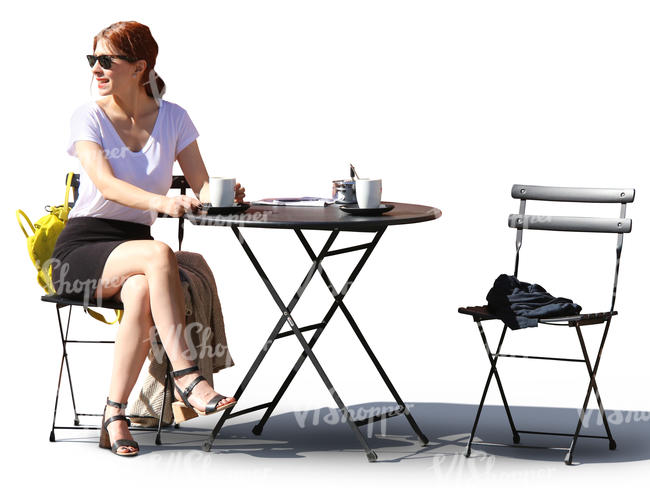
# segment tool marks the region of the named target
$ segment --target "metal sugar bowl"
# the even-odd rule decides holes
[[[333,180],[332,193],[332,198],[336,200],[336,203],[351,204],[357,203],[355,188],[355,181],[351,179],[347,180],[341,180]]]
[[[346,180],[333,180],[332,198],[335,199],[336,203],[351,204],[357,204],[356,191],[356,181],[359,177],[354,167],[350,162],[350,179]]]

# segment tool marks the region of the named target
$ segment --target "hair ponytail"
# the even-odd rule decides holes
[[[148,71],[147,80],[142,83],[148,96],[156,99],[160,99],[164,94],[166,90],[166,86],[164,81],[153,68]]]

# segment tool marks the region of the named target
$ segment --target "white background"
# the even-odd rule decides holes
[[[77,105],[97,96],[84,55],[91,52],[93,35],[118,20],[136,20],[149,26],[160,48],[156,69],[168,85],[165,98],[186,108],[200,133],[199,146],[210,175],[234,176],[246,187],[248,200],[274,196],[329,196],[332,180],[346,177],[352,161],[361,176],[383,178],[383,200],[436,206],[444,213],[438,221],[389,228],[347,296],[345,301],[405,402],[477,404],[489,366],[472,320],[456,313],[458,306],[482,304],[496,276],[513,271],[515,233],[505,224],[519,204],[509,196],[511,184],[637,188],[637,199],[627,210],[635,225],[623,248],[617,303],[620,315],[613,321],[598,377],[606,409],[649,410],[647,343],[650,335],[646,321],[648,250],[646,165],[649,157],[650,69],[648,58],[650,9],[645,1],[347,1],[132,2],[34,2],[3,8],[1,76],[5,222],[3,299],[5,323],[4,353],[3,451],[10,445],[18,467],[37,454],[45,464],[37,478],[60,465],[47,465],[47,457],[66,444],[46,443],[61,350],[53,305],[44,304],[13,213],[19,207],[35,220],[43,214],[43,206],[62,202],[65,172],[80,169],[78,162],[65,154],[70,116]],[[217,390],[233,394],[278,318],[279,311],[229,228],[187,228],[183,248],[203,254],[215,274],[235,366],[214,376]],[[589,312],[608,310],[613,276],[615,236],[555,234],[531,232],[524,236],[520,279],[541,283],[554,295],[571,297]],[[346,405],[392,400],[340,311],[336,313],[315,351]],[[582,403],[588,380],[582,365],[502,361],[510,404],[577,408]],[[311,263],[292,231],[242,230],[285,302],[290,299]],[[539,328],[512,332],[503,352],[578,356],[578,342],[572,331]],[[275,344],[242,401],[246,407],[269,401],[299,351],[297,341]],[[311,364],[306,362],[277,411],[297,411],[335,405]],[[76,382],[85,385],[88,410],[98,409],[108,387],[111,351],[103,349],[77,360]],[[318,275],[293,313],[300,326],[320,321],[331,301]],[[324,266],[339,289],[360,254],[331,257]],[[554,205],[557,214],[618,216],[617,206]],[[176,247],[174,223],[160,219],[153,226],[153,236]],[[101,332],[110,340],[112,331],[75,311],[80,334]],[[366,242],[364,234],[339,237],[334,247]],[[306,232],[316,251],[325,242],[325,232]],[[545,213],[552,208],[529,203],[528,212]],[[600,329],[587,333],[592,351]],[[487,403],[499,403],[494,390]],[[75,455],[94,449],[85,444]]]

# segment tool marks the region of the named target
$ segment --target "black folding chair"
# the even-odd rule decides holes
[[[516,254],[514,275],[518,276],[519,254],[524,229],[600,233],[617,233],[616,259],[611,306],[608,312],[540,319],[538,323],[575,328],[584,359],[514,355],[500,353],[508,327],[504,324],[495,353],[491,352],[481,321],[497,319],[485,306],[459,308],[458,312],[471,316],[478,327],[491,367],[467,445],[466,456],[470,457],[472,444],[486,396],[493,376],[496,381],[504,406],[515,444],[520,443],[520,434],[536,434],[566,436],[572,437],[572,441],[565,458],[565,463],[571,465],[578,437],[600,438],[609,440],[609,449],[616,449],[616,444],[612,436],[595,378],[612,317],[617,314],[614,308],[618,278],[619,266],[624,234],[631,232],[632,220],[625,217],[627,203],[633,202],[635,195],[635,189],[603,189],[513,185],[511,192],[512,197],[520,200],[519,213],[509,217],[508,226],[517,229],[516,240]],[[496,365],[499,357],[522,358],[576,362],[584,362],[590,379],[585,399],[579,417],[578,423],[574,433],[564,433],[542,432],[517,429],[510,411]],[[620,218],[611,218],[525,215],[526,200],[598,203],[620,203]],[[592,391],[596,398],[607,436],[584,435],[580,434],[584,417]],[[593,367],[587,352],[581,328],[585,325],[605,324],[595,363]]]
[[[87,307],[96,307],[115,310],[123,310],[123,303],[110,300],[102,300],[98,302],[93,299],[85,303],[81,300],[75,300],[57,295],[43,295],[40,300],[55,304],[62,346],[62,352],[53,417],[53,421],[49,439],[52,443],[56,441],[54,429],[62,429],[99,430],[102,426],[90,425],[84,425],[80,423],[79,417],[102,417],[102,413],[81,413],[77,411],[71,375],[67,349],[67,344],[114,344],[114,341],[74,340],[68,338],[72,308],[78,306],[83,307],[85,312]],[[64,363],[66,368],[74,416],[74,426],[57,425],[56,420]],[[157,431],[155,442],[158,446],[161,442],[160,436],[164,414],[164,407],[171,382],[169,361],[165,354],[167,365],[167,371],[165,379],[162,408],[158,420],[158,425],[156,429],[149,427],[130,427],[130,431]],[[181,194],[185,194],[189,186],[184,176],[174,176],[170,189],[179,189]],[[80,180],[78,174],[74,174],[71,185],[73,193],[73,201],[70,205],[71,208],[78,197]],[[184,218],[180,216],[178,224],[178,235],[179,251],[181,248],[184,232]],[[68,312],[67,323],[64,330],[60,309],[69,306]],[[139,415],[136,418],[156,418]],[[158,217],[170,217],[159,213]],[[173,425],[178,428],[178,423]]]

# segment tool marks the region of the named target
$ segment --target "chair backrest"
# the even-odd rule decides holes
[[[512,186],[511,197],[520,200],[519,214],[510,214],[508,221],[509,227],[517,229],[516,242],[516,254],[514,275],[517,276],[519,263],[519,254],[522,243],[523,229],[580,232],[617,233],[616,262],[611,307],[612,312],[614,308],[619,268],[623,239],[623,234],[631,232],[632,226],[632,220],[626,217],[626,204],[634,201],[635,189],[558,187],[524,185],[516,184]],[[565,202],[600,203],[620,203],[620,214],[618,218],[578,217],[534,215],[526,215],[526,200]]]
[[[173,175],[170,189],[179,189],[181,195],[185,195],[188,188],[190,187],[186,179],[183,175]],[[76,173],[73,176],[71,183],[71,187],[73,195],[73,202],[69,205],[72,207],[79,197],[80,175]],[[181,249],[184,233],[184,218],[180,216],[178,224],[178,232],[179,252]],[[171,217],[167,215],[159,213],[157,217]],[[67,172],[64,179],[67,184]]]

